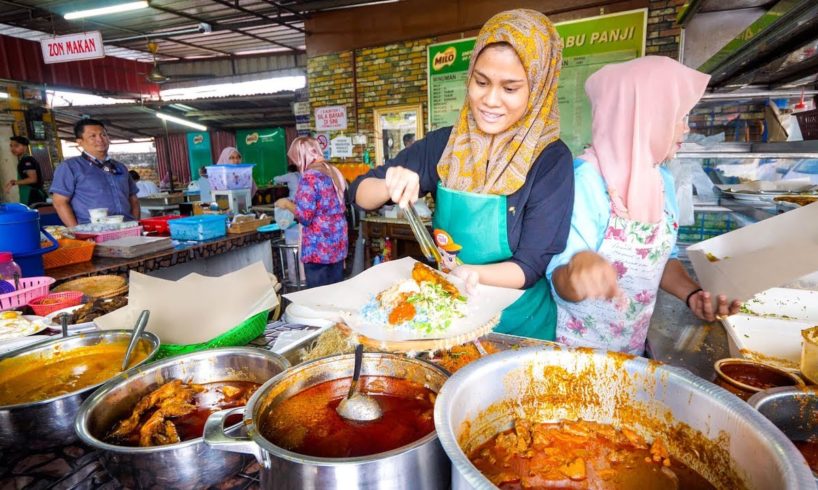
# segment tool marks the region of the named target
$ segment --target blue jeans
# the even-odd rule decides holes
[[[332,284],[343,281],[343,270],[344,262],[340,261],[332,264],[304,263],[304,270],[306,278],[306,282],[307,288],[317,287]]]

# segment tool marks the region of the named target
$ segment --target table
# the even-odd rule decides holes
[[[88,262],[50,269],[46,273],[60,282],[83,277],[108,274],[127,276],[131,270],[170,280],[176,280],[192,272],[196,272],[209,276],[218,276],[237,270],[257,261],[262,261],[269,272],[274,272],[270,240],[277,237],[281,232],[263,233],[253,231],[240,234],[231,234],[212,240],[200,242],[174,242],[175,246],[171,249],[131,259],[96,258]]]
[[[410,256],[425,263],[425,258],[407,220],[398,218],[372,217],[364,217],[360,223],[360,232],[364,242],[364,268],[371,267],[373,257],[382,251],[381,246],[375,243],[375,239],[384,239],[388,237],[392,243],[392,258],[395,259]],[[423,220],[431,234],[432,229],[431,220]]]

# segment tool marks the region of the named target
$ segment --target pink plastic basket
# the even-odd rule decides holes
[[[51,277],[41,276],[39,277],[28,277],[19,279],[19,289],[14,292],[0,295],[0,311],[22,307],[32,300],[47,295],[50,287],[56,280]]]
[[[92,239],[97,243],[101,243],[107,241],[132,236],[141,236],[143,228],[139,226],[117,230],[95,233],[85,233],[75,232],[75,237],[80,240]]]

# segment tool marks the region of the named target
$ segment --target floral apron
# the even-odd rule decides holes
[[[666,263],[676,240],[674,230],[678,225],[672,216],[666,212],[665,217],[660,223],[654,224],[625,219],[612,214],[601,245],[597,253],[613,264],[617,274],[619,287],[625,296],[625,300],[587,300],[576,303],[568,302],[554,294],[558,309],[557,319],[557,341],[570,345],[592,347],[643,355],[650,321],[655,305],[656,295]]]

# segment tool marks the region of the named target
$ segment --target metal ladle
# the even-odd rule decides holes
[[[355,360],[353,376],[350,388],[347,397],[342,399],[336,410],[339,415],[345,419],[355,421],[371,421],[379,419],[382,415],[382,411],[380,406],[374,398],[364,395],[359,392],[360,386],[360,377],[363,355],[363,344],[358,344],[355,351]]]
[[[121,367],[121,371],[127,370],[130,360],[143,331],[144,331],[149,319],[149,310],[143,310],[140,315],[134,327],[128,347]]]

